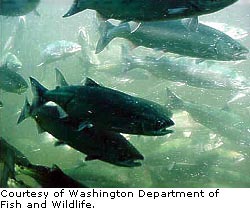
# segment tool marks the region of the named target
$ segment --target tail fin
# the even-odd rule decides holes
[[[172,110],[177,109],[182,109],[184,104],[183,100],[177,96],[168,88],[166,88],[167,94],[167,101],[166,106]]]
[[[78,0],[74,0],[74,1],[70,9],[67,13],[63,15],[63,18],[68,17],[69,17],[80,12],[84,10],[85,8],[82,7],[82,1]]]
[[[27,97],[25,100],[25,103],[22,110],[17,122],[17,124],[21,124],[20,123],[31,115],[31,107],[30,102],[29,104]]]
[[[101,23],[99,29],[101,37],[100,38],[98,42],[96,47],[96,51],[95,53],[97,54],[103,51],[104,49],[110,42],[114,37],[115,36],[111,36],[109,33],[110,30],[116,27],[116,26],[109,22],[109,21],[105,21]]]
[[[32,90],[32,92],[34,96],[32,103],[32,106],[37,107],[38,107],[46,103],[48,101],[44,100],[43,96],[44,94],[48,89],[47,89],[43,86],[36,80],[34,78],[30,77],[31,86]]]
[[[55,68],[56,74],[56,84],[60,86],[69,86],[69,84],[67,82],[65,78],[61,72],[58,68]]]

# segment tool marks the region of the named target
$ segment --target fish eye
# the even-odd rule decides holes
[[[157,120],[156,123],[156,128],[161,128],[164,124],[164,122],[160,120]]]

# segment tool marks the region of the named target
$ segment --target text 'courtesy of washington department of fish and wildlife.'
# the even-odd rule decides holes
[[[0,192],[0,209],[66,209],[70,208],[79,209],[101,209],[103,205],[108,204],[114,206],[110,209],[117,208],[122,202],[127,203],[135,203],[140,204],[146,202],[171,200],[188,199],[202,200],[209,199],[215,199],[220,197],[220,189],[164,189],[160,190],[154,189],[97,189],[80,190],[75,188],[69,189],[53,189],[20,189],[16,190],[12,189],[2,189]]]

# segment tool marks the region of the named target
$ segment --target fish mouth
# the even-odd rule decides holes
[[[145,135],[154,136],[162,136],[173,133],[175,131],[171,130],[170,130],[166,128],[161,128],[163,129],[158,129],[160,130],[150,132],[147,134]]]
[[[120,166],[127,167],[138,167],[142,165],[142,163],[140,162],[137,161],[139,160],[126,160],[124,161],[120,161],[119,164]]]
[[[166,129],[174,125],[176,124],[172,121],[174,120],[168,119],[166,120],[165,120],[161,122],[160,121],[160,126],[157,126],[158,128],[154,130],[150,131],[148,135],[155,136],[162,136],[168,134],[173,133],[173,130]]]
[[[249,52],[249,50],[247,49],[245,49],[240,52],[234,54],[234,59],[239,60],[246,60],[247,59],[247,55]]]
[[[21,69],[22,67],[22,65],[18,65],[14,67],[17,69]]]

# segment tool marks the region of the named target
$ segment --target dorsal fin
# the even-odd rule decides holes
[[[55,68],[56,74],[56,82],[58,86],[65,86],[63,87],[69,86],[69,85],[66,80],[62,73],[61,72],[58,68]]]
[[[93,80],[87,77],[85,81],[85,85],[87,86],[100,87],[100,85]]]

